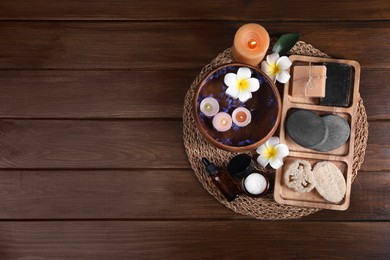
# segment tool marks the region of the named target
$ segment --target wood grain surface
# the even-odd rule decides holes
[[[383,0],[344,1],[332,0],[324,2],[320,0],[313,0],[309,2],[301,0],[277,2],[261,1],[227,1],[219,0],[195,1],[189,5],[180,0],[172,0],[161,2],[156,0],[152,1],[122,1],[118,0],[112,1],[96,0],[92,2],[87,0],[69,1],[62,2],[46,0],[22,0],[18,1],[8,0],[3,0],[1,4],[0,18],[6,20],[80,20],[162,20],[252,20],[256,21],[279,20],[371,20],[384,19],[389,20],[390,4]]]
[[[39,0],[2,0],[0,4],[0,259],[263,259],[301,258],[306,259],[390,259],[390,102],[390,2],[385,0],[343,1],[296,0],[292,1],[198,1],[186,2],[175,0],[159,1],[85,0],[63,1]],[[369,140],[364,163],[352,186],[350,209],[342,212],[324,210],[298,220],[278,221],[261,221],[236,214],[219,203],[199,183],[188,163],[182,139],[182,112],[185,93],[203,66],[232,44],[235,31],[246,22],[260,22],[274,37],[290,31],[300,33],[301,39],[335,58],[357,60],[362,66],[360,91],[369,119]]]
[[[70,69],[135,69],[152,70],[199,69],[205,65],[219,53],[232,45],[235,32],[244,23],[240,22],[167,22],[163,21],[149,22],[132,22],[122,21],[112,22],[90,21],[79,22],[49,21],[17,22],[1,21],[0,26],[0,48],[2,52],[0,59],[0,69]],[[346,58],[359,61],[363,69],[368,68],[390,68],[390,61],[384,53],[390,53],[390,45],[384,44],[379,48],[374,44],[390,37],[390,29],[385,21],[325,22],[271,22],[265,21],[261,23],[268,30],[271,35],[279,35],[286,32],[299,32],[302,39],[335,58]]]
[[[192,259],[196,258],[219,259],[229,259],[237,257],[250,258],[257,256],[274,259],[299,258],[304,254],[307,259],[322,256],[329,258],[347,258],[357,256],[362,259],[386,259],[389,253],[387,237],[390,231],[390,227],[387,223],[381,222],[368,223],[362,222],[272,222],[219,220],[215,221],[193,221],[80,221],[62,222],[55,221],[23,222],[6,222],[0,224],[0,231],[2,235],[0,242],[2,251],[0,257],[11,259],[20,259],[26,256],[31,259],[142,259]]]

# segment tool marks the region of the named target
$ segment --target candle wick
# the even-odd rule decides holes
[[[251,38],[248,40],[248,47],[252,49],[256,48],[257,46],[257,41],[255,39]]]

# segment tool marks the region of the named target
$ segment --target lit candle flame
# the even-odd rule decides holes
[[[222,119],[221,121],[221,125],[224,126],[226,126],[228,122],[227,121],[226,119]]]
[[[211,112],[213,110],[213,106],[211,104],[207,103],[204,108],[206,108],[204,109],[208,112]]]
[[[248,43],[247,43],[249,48],[253,49],[257,47],[257,43],[256,39],[252,38],[251,37],[248,41]]]
[[[247,119],[247,114],[246,116],[245,112],[241,111],[237,113],[237,117],[236,117],[238,122],[242,123],[243,122]]]

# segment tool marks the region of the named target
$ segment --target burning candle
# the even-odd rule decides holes
[[[268,49],[270,43],[270,39],[267,31],[261,25],[253,23],[249,23],[244,25],[239,28],[235,35],[234,40],[232,51],[234,57],[237,61],[255,66],[257,66],[263,59]]]
[[[243,107],[239,107],[235,109],[232,114],[232,119],[235,124],[240,127],[244,127],[248,125],[251,121],[251,114],[249,110]]]
[[[214,127],[217,131],[222,132],[228,131],[231,128],[232,124],[232,119],[230,115],[224,112],[218,112],[214,117],[212,121]]]
[[[217,100],[213,98],[209,97],[204,99],[203,99],[201,103],[200,104],[200,111],[206,115],[206,116],[211,117],[218,113],[219,109],[219,104]]]
[[[252,173],[248,177],[247,176],[243,182],[244,190],[249,196],[258,196],[262,195],[267,192],[267,191],[269,187],[269,183],[265,176],[259,173]]]

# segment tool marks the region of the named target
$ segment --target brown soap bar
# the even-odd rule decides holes
[[[294,66],[293,78],[292,89],[292,97],[325,97],[326,91],[326,80],[327,70],[326,66],[318,65],[313,65],[309,66]]]
[[[320,105],[330,106],[347,107],[349,106],[352,87],[353,85],[353,79],[354,75],[352,66],[347,64],[329,63],[324,64],[327,68],[326,97],[320,99]]]

